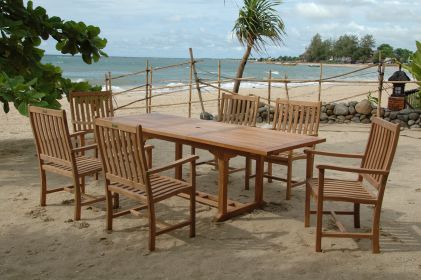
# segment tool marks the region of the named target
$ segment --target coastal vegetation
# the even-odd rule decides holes
[[[273,0],[244,0],[244,6],[240,9],[239,14],[234,26],[233,31],[241,44],[246,47],[246,49],[238,67],[236,77],[237,79],[234,83],[233,92],[238,93],[241,81],[238,79],[243,77],[243,73],[251,52],[253,50],[259,52],[265,49],[265,45],[269,39],[269,41],[276,45],[282,44],[285,33],[285,26],[275,7],[281,4],[281,1]]]
[[[56,41],[56,49],[63,54],[75,55],[80,54],[83,61],[89,64],[96,62],[102,57],[107,55],[101,50],[106,46],[107,40],[99,37],[100,28],[80,22],[65,21],[55,16],[49,17],[43,7],[34,7],[32,1],[28,1],[25,7],[23,0],[0,0],[0,101],[3,105],[3,109],[6,113],[10,111],[9,102],[13,103],[15,108],[23,115],[27,115],[27,108],[29,104],[43,107],[54,108],[60,108],[59,100],[63,94],[67,94],[72,90],[79,90],[100,89],[100,87],[93,87],[86,82],[74,82],[62,76],[62,70],[58,67],[51,64],[45,64],[41,62],[45,52],[39,47],[41,42],[51,38]]]

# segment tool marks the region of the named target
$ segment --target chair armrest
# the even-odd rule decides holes
[[[146,144],[144,147],[145,150],[151,150],[155,147],[154,146],[150,144]]]
[[[326,164],[320,164],[322,165],[317,165],[316,168],[323,170],[333,170],[338,171],[355,173],[364,174],[373,174],[386,175],[390,172],[387,170],[371,169],[355,167],[339,166],[330,165]]]
[[[75,148],[72,149],[72,152],[75,153],[81,152],[92,149],[96,149],[97,148],[97,144],[91,144],[89,145],[83,146]]]
[[[195,161],[200,157],[196,155],[192,155],[187,157],[186,157],[172,162],[167,165],[159,167],[152,168],[147,171],[148,176],[149,175],[158,173],[175,167],[186,163],[189,162],[193,162]]]
[[[81,136],[81,137],[87,134],[92,133],[94,132],[86,131],[77,131],[79,132],[72,133],[71,132],[70,137],[76,137]]]
[[[363,154],[359,154],[341,153],[337,153],[321,151],[310,149],[305,149],[304,151],[307,155],[311,154],[316,155],[326,156],[333,157],[354,158],[363,158],[364,156]]]

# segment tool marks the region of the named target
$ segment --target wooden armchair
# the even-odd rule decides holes
[[[115,124],[98,118],[95,122],[96,137],[100,151],[105,175],[105,184],[107,203],[107,229],[112,231],[112,226],[113,218],[132,213],[139,216],[142,209],[147,209],[149,221],[149,250],[153,251],[155,248],[155,242],[156,236],[185,226],[190,226],[190,237],[195,237],[195,181],[196,179],[195,166],[198,156],[192,155],[187,157],[173,162],[165,166],[149,169],[147,164],[144,143],[141,126],[128,126]],[[163,223],[166,228],[157,231],[156,225],[157,221],[155,217],[155,203],[180,194],[187,194],[190,198],[190,217],[188,221],[182,222],[174,225],[170,225]],[[186,182],[168,177],[158,175],[158,173],[186,163],[190,163],[191,170],[190,182]],[[118,195],[123,195],[134,200],[140,201],[143,204],[138,207],[113,213],[113,206],[112,193],[117,194],[115,197],[114,206],[118,206]]]
[[[39,161],[41,184],[41,197],[40,202],[41,206],[46,206],[46,195],[52,193],[64,190],[65,191],[73,192],[75,196],[75,209],[74,220],[80,220],[81,216],[81,207],[93,203],[105,200],[105,196],[99,197],[95,197],[85,193],[85,176],[94,174],[102,170],[101,162],[95,158],[81,155],[81,152],[96,148],[96,144],[74,148],[72,142],[72,138],[82,137],[84,132],[69,134],[68,125],[65,111],[48,109],[30,106],[29,109],[30,121],[34,135],[37,153]],[[72,178],[74,182],[72,186],[53,189],[47,189],[46,171]],[[82,203],[82,197],[91,199]]]
[[[310,226],[310,214],[317,214],[316,237],[316,251],[321,252],[321,237],[365,238],[372,239],[372,253],[379,253],[379,236],[381,207],[387,180],[396,149],[398,141],[400,129],[399,125],[393,124],[378,118],[374,118],[372,124],[367,146],[364,154],[348,154],[332,153],[313,150],[306,150],[307,158],[307,175],[305,209],[305,227]],[[336,219],[337,215],[354,215],[354,228],[360,228],[360,204],[368,204],[374,206],[373,213],[372,229],[370,233],[356,233],[346,232],[345,226]],[[360,167],[353,167],[339,166],[324,164],[316,166],[319,171],[319,178],[313,178],[313,164],[315,155],[331,157],[354,158],[361,159],[361,163]],[[354,203],[354,211],[328,211],[324,210],[324,201],[338,201]],[[339,172],[349,172],[358,174],[357,180],[345,180],[325,178],[325,171],[332,170]],[[322,231],[322,226],[323,214],[331,214],[335,221],[340,232]],[[315,197],[317,204],[317,211],[310,211],[310,195]]]
[[[74,133],[83,131],[87,133],[94,133],[94,121],[97,117],[101,118],[114,116],[112,93],[111,91],[102,91],[98,92],[71,92],[69,96],[71,115],[71,119]],[[152,153],[153,145],[146,145],[147,157],[148,163],[151,168],[152,165]],[[85,145],[85,138],[83,136],[81,145]],[[95,149],[95,156],[99,153]]]
[[[297,101],[282,99],[277,99],[272,129],[284,132],[316,136],[318,135],[318,131],[320,119],[321,102],[303,101]],[[301,151],[294,150],[267,157],[266,160],[268,163],[268,170],[264,175],[269,181],[276,180],[286,182],[287,186],[286,195],[286,199],[289,200],[291,196],[291,191],[293,187],[299,186],[305,184],[305,180],[299,181],[294,181],[292,178],[292,167],[294,161],[306,159],[306,155]],[[287,166],[287,177],[285,178],[273,176],[272,171],[272,164],[278,164]]]
[[[259,102],[259,97],[255,96],[247,96],[235,95],[227,94],[223,93],[220,108],[219,107],[218,122],[220,122],[241,125],[255,127],[258,110]],[[246,159],[246,168],[239,168],[229,167],[229,174],[245,170],[246,171],[245,180],[245,188],[248,189],[249,187],[249,180],[251,165],[251,160]],[[217,167],[217,159],[207,160],[207,161],[200,162],[196,165],[207,164]],[[196,148],[192,147],[192,154],[195,154],[195,149]]]

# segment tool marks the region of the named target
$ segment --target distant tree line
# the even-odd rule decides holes
[[[407,49],[398,48],[394,49],[390,44],[382,44],[375,48],[376,44],[374,37],[368,34],[360,38],[355,35],[342,35],[337,40],[331,39],[325,39],[323,40],[320,34],[313,35],[313,38],[303,54],[295,57],[289,56],[280,56],[277,58],[270,58],[271,61],[291,62],[302,61],[300,62],[355,63],[377,63],[379,59],[379,52],[381,52],[382,59],[395,59],[402,63],[408,63],[413,53],[413,52]]]

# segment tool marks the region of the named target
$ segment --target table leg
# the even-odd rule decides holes
[[[179,143],[175,143],[175,160],[181,159],[183,155],[183,145]],[[175,179],[182,180],[182,166],[178,166],[176,167],[175,168]]]
[[[219,220],[227,214],[227,205],[228,195],[227,191],[228,183],[229,161],[230,158],[224,155],[220,155],[217,157],[218,169],[218,220]]]
[[[256,160],[256,167],[255,186],[255,202],[257,205],[262,206],[264,202],[263,201],[263,183],[264,163],[264,157],[257,157]]]

